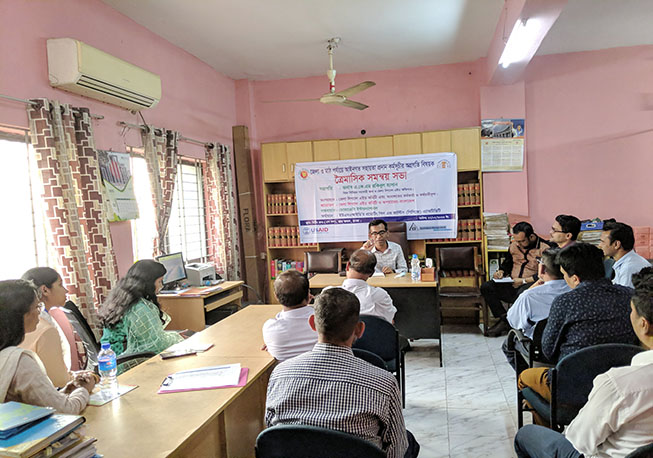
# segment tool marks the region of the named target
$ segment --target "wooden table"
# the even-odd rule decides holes
[[[225,281],[219,285],[221,289],[212,291],[201,296],[197,297],[178,295],[158,295],[157,298],[163,310],[171,316],[172,320],[167,328],[179,330],[188,329],[198,332],[203,330],[206,326],[205,313],[225,305],[236,305],[240,308],[243,293],[240,287],[244,282],[242,281]]]
[[[263,344],[261,328],[266,320],[275,316],[282,308],[278,305],[252,305],[188,339],[188,343],[199,342],[212,342],[214,347],[199,355],[163,360],[157,356],[117,377],[120,384],[139,385],[136,389],[101,407],[88,406],[84,414],[87,420],[87,435],[96,437],[98,452],[107,457],[253,457],[255,440],[259,432],[263,430],[267,382],[275,361],[267,352],[260,349]],[[155,394],[166,375],[183,370],[237,362],[250,369],[245,387],[164,394]]]
[[[382,277],[371,277],[367,280],[368,284],[385,289],[391,297],[397,310],[395,317],[395,326],[404,337],[412,339],[427,338],[433,338],[440,339],[441,334],[440,329],[441,317],[437,282],[433,281],[419,282],[413,282],[408,274],[399,278],[395,278],[396,274],[392,273]],[[327,286],[341,286],[346,277],[342,277],[337,274],[318,274],[310,279],[311,293],[316,294]]]

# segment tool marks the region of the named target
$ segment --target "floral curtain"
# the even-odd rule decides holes
[[[117,266],[107,216],[107,208],[96,155],[91,118],[88,109],[78,108],[45,99],[35,99],[33,105],[28,105],[28,116],[36,163],[41,180],[46,222],[49,226],[49,243],[59,264],[59,272],[69,293],[69,298],[75,302],[95,331],[100,330],[95,307],[104,301],[117,277]]]
[[[206,160],[204,174],[204,186],[206,209],[208,253],[218,272],[230,280],[241,279],[241,266],[238,223],[238,212],[236,206],[235,178],[231,151],[226,145],[214,144],[206,148]]]
[[[178,132],[158,129],[146,125],[147,129],[143,133],[143,141],[146,161],[149,174],[152,192],[152,197],[155,210],[157,235],[154,240],[153,257],[167,253],[167,241],[166,237],[172,204],[178,161]]]

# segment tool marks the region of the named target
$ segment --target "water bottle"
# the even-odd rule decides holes
[[[416,253],[412,255],[411,264],[411,280],[415,282],[420,281],[421,279],[421,269],[419,260]]]
[[[98,354],[98,362],[99,368],[101,389],[102,391],[113,392],[117,391],[118,384],[117,381],[117,369],[116,356],[115,352],[111,350],[110,343],[101,343],[101,350]]]

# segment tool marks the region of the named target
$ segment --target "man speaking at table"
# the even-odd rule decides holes
[[[362,249],[368,250],[374,253],[377,259],[377,264],[376,269],[386,274],[394,272],[403,273],[407,273],[407,266],[405,256],[400,245],[394,242],[388,241],[388,227],[386,221],[379,219],[371,221],[368,225],[368,233],[369,239],[363,244]]]

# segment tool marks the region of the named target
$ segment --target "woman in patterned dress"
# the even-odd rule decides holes
[[[110,343],[112,348],[117,355],[134,353],[147,351],[159,353],[170,346],[183,340],[182,336],[178,332],[164,330],[170,321],[170,317],[161,309],[156,296],[163,286],[163,277],[167,271],[164,265],[153,260],[142,260],[135,263],[111,291],[107,299],[100,307],[98,315],[104,328],[101,341]],[[121,364],[118,369],[119,374],[129,368]]]

